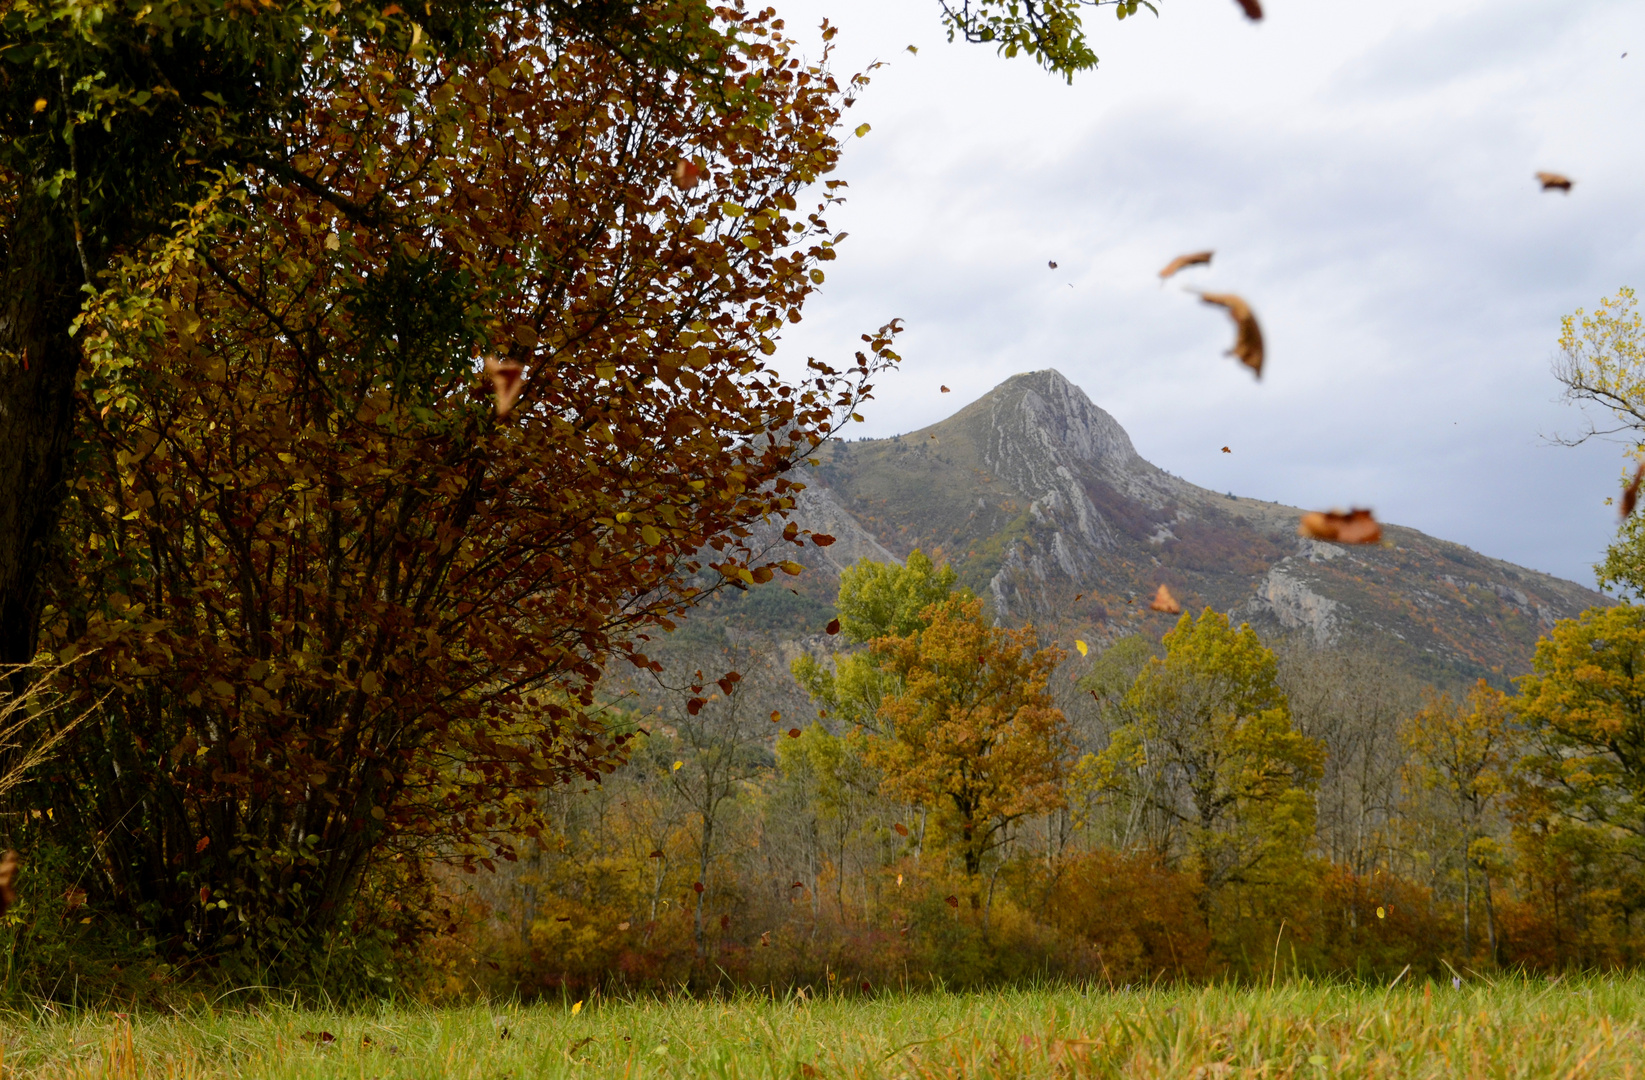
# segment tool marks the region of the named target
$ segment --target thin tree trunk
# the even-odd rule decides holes
[[[1494,909],[1492,889],[1489,875],[1482,866],[1482,878],[1484,887],[1485,909],[1487,921],[1488,947],[1491,962],[1494,966],[1497,962],[1498,948],[1496,930],[1494,923]]]
[[[1463,953],[1465,957],[1471,955],[1470,917],[1471,913],[1471,879],[1469,862],[1465,851],[1464,868],[1464,898],[1463,921]]]
[[[74,384],[81,357],[68,329],[81,307],[85,271],[75,247],[71,227],[44,195],[25,194],[0,239],[0,452],[0,663],[23,663],[31,660],[36,649],[44,590],[40,587],[51,563],[51,545],[67,494],[65,475],[74,423]]]
[[[699,964],[705,959],[705,947],[703,923],[703,911],[708,883],[708,871],[714,824],[713,817],[705,813],[701,837],[698,884],[701,888],[696,894],[694,921],[695,956]]]

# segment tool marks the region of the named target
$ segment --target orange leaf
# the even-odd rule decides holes
[[[1312,539],[1349,544],[1372,544],[1380,542],[1382,535],[1380,526],[1374,519],[1369,509],[1352,509],[1346,514],[1337,511],[1304,513],[1299,521],[1298,534]]]
[[[790,728],[787,733],[790,738],[798,738],[801,734],[801,729],[797,728]]]
[[[1167,279],[1186,267],[1198,265],[1209,265],[1215,253],[1209,250],[1178,256],[1167,264],[1158,274],[1161,279]]]
[[[894,830],[900,835],[905,837],[909,835],[909,831],[907,827],[901,823],[894,823],[893,826]]]
[[[954,895],[950,895],[945,898],[945,903],[949,906],[956,909],[958,908],[959,904],[958,898]]]
[[[940,393],[951,393],[950,388],[945,385],[940,385]]]
[[[1569,193],[1574,182],[1569,178],[1561,174],[1543,171],[1539,171],[1534,175],[1540,183],[1543,191],[1556,190]]]
[[[1221,452],[1226,453],[1231,453],[1231,449],[1227,446],[1221,447]]]
[[[1225,354],[1236,357],[1260,378],[1264,361],[1265,351],[1261,329],[1248,304],[1239,296],[1231,294],[1199,293],[1204,303],[1225,308],[1236,325],[1237,335],[1235,345]]]
[[[1170,614],[1177,614],[1181,612],[1181,606],[1165,584],[1161,583],[1155,595],[1150,603],[1150,609]]]
[[[676,165],[673,176],[673,181],[676,187],[687,189],[695,187],[702,178],[702,169],[695,163],[687,159],[682,158]]]
[[[210,843],[210,836],[202,836],[197,842],[195,849],[196,855],[204,852]]]

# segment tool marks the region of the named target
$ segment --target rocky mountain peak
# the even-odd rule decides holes
[[[1077,461],[1094,464],[1100,463],[1123,467],[1131,465],[1138,457],[1126,431],[1111,415],[1093,403],[1085,393],[1053,368],[1017,375],[996,387],[983,400],[990,404],[991,418],[1003,444],[1013,442],[1012,436],[1026,437],[1040,457],[1070,455]]]

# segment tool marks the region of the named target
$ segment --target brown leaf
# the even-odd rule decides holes
[[[302,1033],[300,1037],[304,1040],[324,1045],[332,1043],[336,1041],[335,1035],[331,1032],[322,1030],[323,1031],[307,1031]]]
[[[801,734],[801,729],[797,728],[790,728],[787,733],[790,738],[799,738]]]
[[[664,858],[664,852],[660,850],[655,850],[647,857],[652,858]]]
[[[206,850],[210,843],[210,836],[203,836],[196,842],[195,849],[196,854],[202,853]]]
[[[826,626],[825,630],[828,635],[837,635],[840,631],[840,622],[837,618],[830,621]]]
[[[1213,251],[1208,250],[1179,256],[1170,261],[1158,274],[1163,281],[1186,267],[1198,265],[1209,265],[1214,255]]]
[[[1221,448],[1221,452],[1226,453],[1231,453],[1231,447],[1225,446]]]
[[[1260,378],[1264,361],[1265,350],[1261,330],[1248,304],[1239,296],[1231,294],[1199,293],[1204,303],[1225,308],[1236,325],[1237,335],[1235,345],[1225,354],[1236,357]]]
[[[780,722],[781,716],[780,711],[773,711],[770,715],[770,721],[774,723]]]
[[[199,891],[199,903],[204,904],[209,900],[211,893],[210,886],[202,885]]]
[[[16,900],[15,881],[19,866],[18,854],[13,850],[6,850],[0,857],[0,914],[4,913]]]
[[[906,826],[899,822],[893,824],[893,829],[901,836],[906,837],[909,835],[909,831]]]
[[[945,385],[940,385],[940,393],[951,393],[950,388]]]
[[[1543,171],[1535,173],[1535,177],[1540,183],[1543,191],[1556,190],[1569,193],[1574,183],[1571,179],[1561,174]]]
[[[1345,514],[1337,511],[1304,513],[1299,521],[1298,534],[1313,539],[1348,544],[1372,544],[1380,542],[1382,536],[1381,527],[1374,519],[1369,509],[1352,509]]]
[[[701,894],[705,891],[705,885],[699,881],[694,883],[692,887],[694,892]]]
[[[1161,583],[1155,595],[1150,602],[1150,609],[1170,614],[1177,614],[1181,612],[1181,606],[1165,584]]]
[[[1259,0],[1236,0],[1247,18],[1252,21],[1260,21],[1264,14]]]
[[[1058,268],[1058,263],[1055,261],[1048,260],[1048,265],[1049,269],[1054,270]]]
[[[830,535],[824,534],[814,534],[811,539],[815,546],[824,547],[829,546],[836,542],[836,538]]]
[[[617,926],[618,931],[626,931],[630,929],[631,923],[627,921],[622,921]]]
[[[492,382],[494,393],[497,418],[507,418],[523,391],[523,368],[517,361],[487,356],[484,361],[484,370]]]
[[[1621,516],[1624,520],[1631,515],[1635,508],[1642,479],[1645,479],[1645,461],[1641,461],[1636,469],[1634,476],[1623,492],[1620,505],[1621,511]]]
[[[800,1075],[808,1080],[819,1075],[817,1069],[811,1065],[806,1063],[800,1063]]]
[[[945,898],[945,903],[952,908],[958,909],[959,905],[958,897],[952,894]]]

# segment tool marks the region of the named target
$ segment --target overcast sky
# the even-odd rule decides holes
[[[943,41],[935,0],[826,0],[778,5],[794,31],[827,15],[842,28],[834,68],[844,73],[886,59],[848,118],[873,130],[849,144],[839,176],[850,182],[849,202],[830,217],[851,234],[778,359],[848,356],[859,333],[898,315],[906,320],[901,370],[884,379],[856,435],[887,436],[942,419],[1014,373],[1054,366],[1121,422],[1145,458],[1201,486],[1308,507],[1370,505],[1379,517],[1586,584],[1612,532],[1623,446],[1556,447],[1545,436],[1582,427],[1549,373],[1561,315],[1645,279],[1645,4],[1637,0],[1266,0],[1268,20],[1250,25],[1232,0],[1164,0],[1160,13],[1117,22],[1107,8],[1087,18],[1101,66],[1068,86],[1025,61]],[[1260,384],[1224,353],[1234,338],[1227,316],[1182,291],[1181,285],[1241,293],[1256,309],[1268,342],[1268,367]],[[1215,263],[1161,288],[1155,273],[1171,256],[1203,248],[1216,249]],[[1533,172],[1562,171],[1578,181],[1570,196],[1540,192]]]

